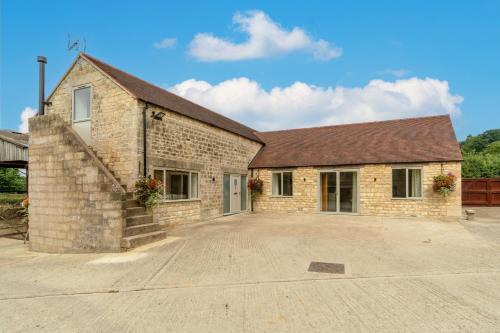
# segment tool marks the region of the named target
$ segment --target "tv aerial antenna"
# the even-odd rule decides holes
[[[69,52],[76,51],[78,54],[80,51],[85,52],[86,48],[86,40],[84,37],[81,42],[80,39],[71,39],[71,37],[69,33],[68,34],[67,51]]]

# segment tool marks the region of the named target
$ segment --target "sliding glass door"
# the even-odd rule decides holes
[[[358,171],[330,171],[328,172],[320,172],[320,210],[324,212],[339,212],[354,213],[358,212]]]
[[[357,212],[357,172],[350,171],[346,172],[339,172],[340,194],[339,212],[350,212],[354,213]]]
[[[320,179],[321,185],[320,183],[321,193],[321,211],[333,212],[337,211],[337,172],[325,172],[320,174]]]

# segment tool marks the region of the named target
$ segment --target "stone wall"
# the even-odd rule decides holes
[[[78,135],[56,114],[30,118],[29,159],[29,194],[30,198],[29,215],[30,247],[35,251],[62,253],[95,252],[113,252],[120,251],[120,242],[123,233],[122,200],[123,191],[98,159],[92,153]]]
[[[181,200],[179,201],[165,202],[161,203],[154,208],[153,209],[153,218],[155,223],[158,223],[163,226],[171,226],[176,225],[193,223],[201,221],[201,200]]]
[[[122,180],[122,184],[131,188],[139,175],[138,134],[138,128],[142,123],[137,100],[86,60],[80,57],[47,100],[52,104],[47,107],[46,114],[57,114],[68,124],[72,125],[72,108],[73,90],[81,85],[91,86],[91,146],[115,174]]]
[[[367,215],[406,216],[447,217],[451,219],[458,219],[461,215],[461,163],[457,162],[450,162],[446,163],[434,163],[424,164],[422,169],[423,183],[423,199],[392,199],[392,170],[390,165],[371,165],[363,167],[360,174],[360,199],[361,213]],[[446,174],[451,172],[458,176],[457,187],[455,191],[445,198],[440,194],[433,191],[433,177],[442,173]]]
[[[417,165],[422,167],[423,181],[423,199],[392,199],[392,165],[377,165],[355,166],[350,168],[359,170],[359,214],[365,215],[438,217],[453,220],[457,220],[461,215],[461,164],[457,162],[449,162],[445,163],[428,163]],[[319,212],[319,172],[327,168],[289,168],[293,173],[293,197],[274,197],[271,193],[271,169],[258,169],[253,171],[255,176],[259,176],[264,182],[263,194],[253,203],[254,211],[259,212]],[[432,188],[434,175],[451,172],[458,176],[457,189],[445,198],[441,195],[434,192]]]
[[[248,165],[260,148],[261,144],[226,131],[169,111],[150,106],[149,112],[164,111],[166,114],[162,121],[155,120],[148,116],[148,172],[152,173],[153,167],[164,167],[185,170],[198,171],[200,179],[200,218],[204,220],[223,215],[223,173],[230,173],[248,175]]]
[[[258,177],[263,180],[263,194],[253,204],[254,211],[259,212],[316,212],[318,203],[317,187],[318,173],[315,168],[309,167],[307,168],[279,169],[279,171],[292,171],[292,175],[293,197],[287,197],[285,196],[281,197],[272,195],[271,179],[273,170],[269,169],[260,169],[254,171],[254,177]]]

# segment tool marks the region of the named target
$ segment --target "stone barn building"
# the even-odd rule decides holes
[[[49,96],[44,115],[30,119],[29,173],[31,248],[37,251],[66,252],[120,251],[165,237],[164,226],[208,220],[227,214],[246,212],[252,208],[256,212],[294,212],[391,216],[412,215],[458,220],[461,213],[459,188],[445,199],[432,191],[432,178],[440,173],[453,172],[460,179],[461,154],[449,117],[442,116],[269,132],[259,132],[133,76],[86,54],[80,54]],[[164,182],[163,201],[150,212],[139,206],[131,196],[135,182],[141,175],[148,175]],[[251,204],[246,184],[250,177],[259,177],[264,183],[263,194]]]

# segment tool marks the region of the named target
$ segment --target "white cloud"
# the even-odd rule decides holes
[[[29,131],[28,122],[29,119],[37,114],[37,110],[31,107],[25,107],[21,113],[20,120],[21,118],[21,123],[18,128],[19,128],[19,132],[26,133]]]
[[[380,74],[387,74],[393,76],[397,78],[401,78],[409,75],[412,71],[407,69],[387,69],[385,70],[377,72]]]
[[[187,80],[170,88],[172,92],[246,124],[258,130],[271,130],[312,126],[402,118],[440,114],[449,114],[457,117],[461,112],[459,106],[463,100],[462,96],[451,94],[447,81],[430,78],[421,79],[415,77],[391,82],[380,80],[373,80],[363,87],[320,87],[300,82],[296,82],[287,87],[275,87],[269,90],[264,89],[256,82],[242,76],[213,85],[207,82],[193,79]]]
[[[154,43],[153,46],[156,48],[161,49],[165,49],[172,48],[177,43],[177,39],[175,38],[165,38],[159,42]]]
[[[315,40],[301,28],[295,27],[291,30],[286,30],[268,16],[263,11],[249,11],[244,13],[236,13],[233,17],[233,23],[237,26],[237,30],[241,31],[248,35],[248,39],[241,43],[234,43],[226,39],[214,36],[209,33],[198,33],[191,42],[189,48],[189,53],[199,60],[208,62],[223,61],[232,61],[264,58],[276,55],[289,53],[296,51],[303,51],[311,53],[316,59],[325,61],[340,57],[343,51],[334,45],[324,40]]]

